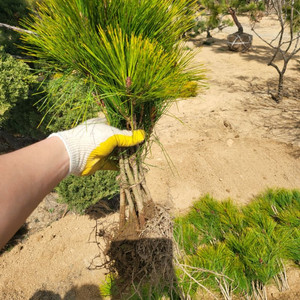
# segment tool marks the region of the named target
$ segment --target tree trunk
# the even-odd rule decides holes
[[[241,34],[243,33],[243,28],[240,22],[238,21],[235,10],[234,9],[230,7],[229,9],[229,13],[230,13],[234,22],[238,29],[238,33]]]
[[[146,183],[142,158],[138,156],[138,145],[135,148],[124,151],[120,154],[120,158],[119,162],[120,166],[120,212],[119,231],[121,235],[124,230],[126,231],[126,235],[131,235],[131,238],[136,238],[138,234],[144,227],[147,220],[152,217],[152,213],[154,208],[154,203],[146,184]],[[128,213],[126,216],[126,208],[128,204]]]
[[[212,36],[210,33],[210,29],[206,29],[207,36],[205,37],[207,38],[211,38]]]
[[[284,74],[280,73],[282,74],[279,74],[278,90],[277,91],[276,100],[278,103],[281,102],[283,95],[284,79]]]

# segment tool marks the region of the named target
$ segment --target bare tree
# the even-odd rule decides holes
[[[300,51],[300,26],[299,22],[300,18],[300,11],[299,13],[300,1],[298,0],[270,0],[271,5],[276,13],[278,20],[280,24],[280,29],[277,35],[269,42],[256,32],[254,28],[255,24],[253,24],[252,29],[256,35],[268,45],[273,51],[272,56],[268,64],[270,66],[275,68],[279,76],[277,90],[275,94],[271,93],[272,98],[277,102],[282,101],[284,86],[284,76],[288,66],[289,61]]]

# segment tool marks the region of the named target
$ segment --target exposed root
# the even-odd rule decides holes
[[[281,268],[282,266],[282,271],[276,275],[275,274],[274,279],[278,289],[280,292],[285,291],[289,289],[289,286],[286,271],[284,264],[282,261],[283,260],[280,260]]]
[[[253,298],[256,300],[267,300],[267,293],[265,285],[258,281],[252,281]]]
[[[93,236],[99,248],[99,253],[94,259],[90,266],[90,269],[96,269],[105,267],[114,279],[114,288],[112,299],[126,299],[134,295],[138,296],[141,299],[148,299],[145,295],[145,293],[149,294],[149,300],[152,293],[157,293],[170,299],[185,299],[181,296],[176,282],[176,278],[173,265],[173,223],[169,214],[163,207],[155,206],[153,209],[153,217],[147,221],[143,229],[138,236],[132,235],[132,230],[126,224],[120,235],[119,223],[108,224],[98,221],[93,231]]]

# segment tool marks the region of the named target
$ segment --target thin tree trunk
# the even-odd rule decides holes
[[[206,37],[206,38],[210,38],[213,36],[210,34],[210,30],[208,29],[206,29],[207,36]]]
[[[230,13],[234,22],[238,29],[238,33],[241,34],[243,34],[243,28],[241,24],[238,20],[238,19],[236,15],[236,13],[234,9],[230,7],[229,9],[229,13]]]
[[[281,102],[283,95],[284,78],[284,77],[285,76],[281,73],[279,76],[278,88],[276,100],[278,103]]]

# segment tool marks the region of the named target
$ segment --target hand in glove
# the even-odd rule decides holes
[[[70,160],[69,174],[82,175],[89,175],[94,173],[98,170],[116,170],[116,165],[107,158],[111,154],[115,147],[129,147],[134,146],[144,141],[145,133],[143,130],[137,130],[133,131],[121,130],[107,125],[105,119],[96,118],[89,120],[74,128],[69,130],[51,134],[49,137],[56,136],[62,140],[68,152]]]

